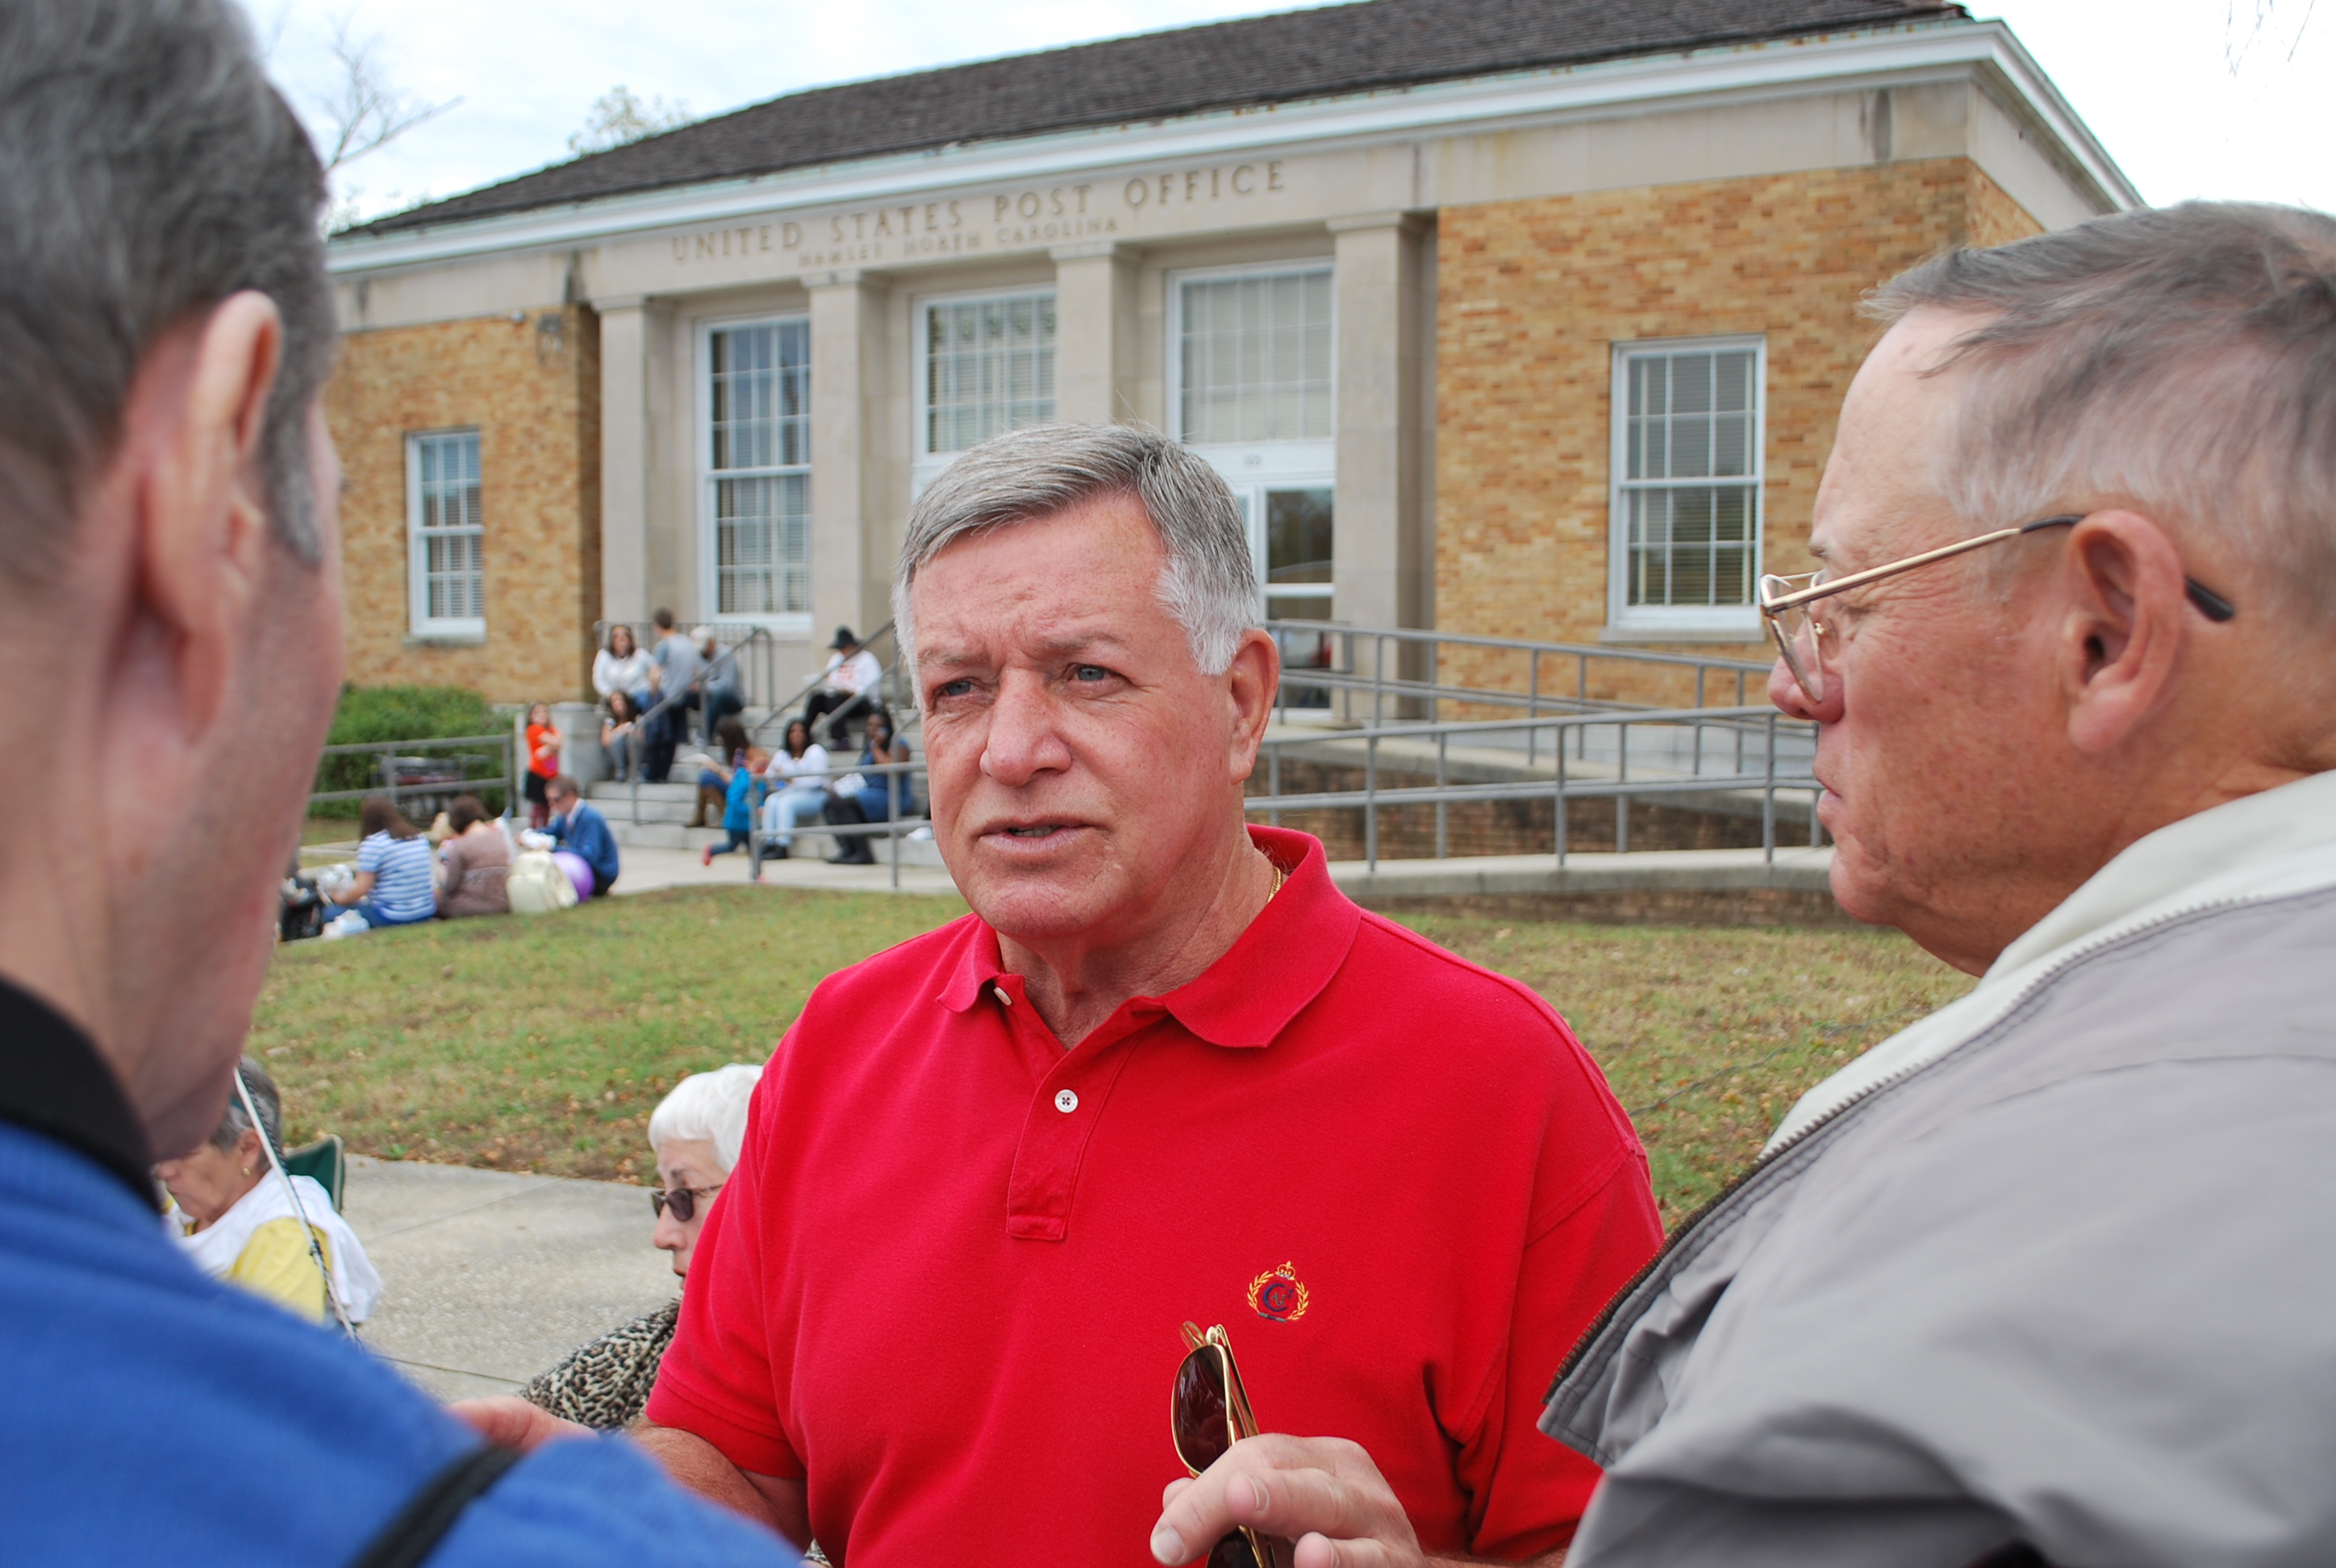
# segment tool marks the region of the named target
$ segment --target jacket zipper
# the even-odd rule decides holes
[[[1952,1056],[2019,1009],[2026,1001],[2079,961],[2171,922],[2218,909],[2258,901],[2239,897],[2229,897],[2183,906],[2144,922],[2091,939],[2064,955],[2026,984],[1986,1025],[1940,1056],[1902,1068],[1869,1085],[1764,1153],[1711,1199],[1679,1224],[1653,1258],[1611,1298],[1571,1349],[1544,1397],[1545,1405],[1585,1358],[1591,1347],[1644,1282],[1660,1271],[1701,1223],[1778,1159],[1871,1098]]]

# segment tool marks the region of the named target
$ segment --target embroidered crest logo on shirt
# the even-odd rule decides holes
[[[1249,1284],[1246,1301],[1260,1317],[1278,1322],[1292,1322],[1305,1315],[1310,1302],[1308,1288],[1296,1278],[1292,1264],[1286,1261],[1278,1269],[1260,1273]]]

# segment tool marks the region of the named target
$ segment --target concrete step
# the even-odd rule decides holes
[[[722,830],[686,827],[683,818],[669,822],[646,820],[638,825],[608,813],[610,833],[621,848],[698,851],[708,846],[719,846],[727,841]],[[816,859],[836,852],[838,841],[820,824],[805,824],[797,830],[795,848]],[[900,864],[939,869],[943,864],[937,847],[930,838],[909,838],[901,842]],[[886,840],[875,839],[873,852],[881,862],[889,864],[891,851]],[[649,813],[644,802],[644,819]]]

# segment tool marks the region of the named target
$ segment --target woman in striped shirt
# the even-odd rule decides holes
[[[429,920],[435,913],[433,859],[429,842],[385,794],[365,799],[360,813],[361,841],[353,881],[332,894],[336,902],[356,910],[370,929]]]

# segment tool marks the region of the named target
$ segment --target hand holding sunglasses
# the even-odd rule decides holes
[[[1234,1523],[1225,1507],[1225,1488],[1235,1473],[1277,1495],[1274,1514],[1294,1538],[1339,1528],[1342,1540],[1370,1540],[1388,1565],[1427,1563],[1398,1499],[1365,1451],[1348,1441],[1264,1435],[1260,1430],[1222,1326],[1202,1331],[1188,1321],[1183,1327],[1189,1351],[1179,1367],[1172,1390],[1171,1433],[1180,1458],[1194,1479],[1167,1503],[1150,1539],[1153,1557],[1165,1565],[1196,1560],[1187,1543],[1215,1540],[1204,1559],[1209,1568],[1290,1568],[1294,1557],[1291,1542]],[[1235,1454],[1232,1464],[1203,1479],[1206,1473],[1244,1439],[1255,1439]]]
[[[1212,1326],[1204,1333],[1188,1320],[1182,1330],[1189,1349],[1175,1376],[1172,1392],[1171,1421],[1173,1444],[1190,1475],[1197,1478],[1242,1438],[1256,1437],[1260,1431],[1222,1325]],[[1272,1555],[1273,1543],[1247,1528],[1237,1527],[1219,1541],[1206,1560],[1209,1568],[1275,1568],[1288,1560]]]

